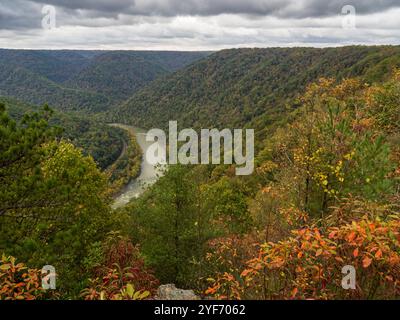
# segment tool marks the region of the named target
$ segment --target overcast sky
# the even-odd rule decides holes
[[[0,0],[0,47],[4,48],[95,49],[212,50],[236,47],[305,46],[337,46],[353,44],[400,44],[400,0],[52,0]],[[50,22],[46,5],[52,5],[55,9],[55,29]],[[352,5],[356,9],[355,21],[351,13],[344,15],[341,9],[346,5]]]

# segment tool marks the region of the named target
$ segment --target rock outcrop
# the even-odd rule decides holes
[[[194,290],[187,290],[179,289],[173,284],[166,284],[168,285],[163,285],[159,287],[157,293],[156,300],[201,300],[198,296],[197,297],[193,291]]]

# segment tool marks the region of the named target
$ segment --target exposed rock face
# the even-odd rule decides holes
[[[173,284],[166,284],[168,285],[163,285],[158,288],[156,300],[201,300],[198,296],[197,297],[193,291],[194,290],[187,290],[179,289]]]

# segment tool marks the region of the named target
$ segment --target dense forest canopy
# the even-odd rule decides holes
[[[173,283],[182,288],[194,290],[199,296],[215,299],[392,299],[400,297],[400,70],[400,48],[393,46],[378,47],[238,49],[207,53],[40,51],[0,51],[0,95],[0,103],[0,299],[35,299],[138,300],[154,298],[159,284]],[[133,136],[106,124],[117,121],[138,126],[165,128],[169,120],[177,120],[180,127],[256,128],[256,169],[251,176],[235,176],[235,165],[171,165],[146,192],[123,208],[111,210],[113,186],[125,183],[138,168],[140,159]],[[57,291],[44,291],[40,282],[40,269],[49,263],[57,269]],[[357,271],[356,290],[342,290],[342,267],[349,265]],[[13,55],[13,64],[1,59]],[[126,143],[128,152],[119,156]],[[121,169],[117,158],[127,165]],[[118,66],[119,59],[125,67]]]
[[[147,127],[167,127],[169,120],[177,120],[182,127],[206,128],[210,127],[243,126],[250,123],[260,129],[264,129],[276,114],[281,117],[286,105],[292,105],[294,99],[302,94],[309,83],[316,81],[321,77],[333,77],[339,80],[346,77],[359,77],[369,83],[383,80],[388,78],[394,66],[400,66],[400,48],[391,46],[383,47],[361,47],[351,47],[322,49],[310,48],[293,48],[245,49],[225,50],[215,53],[208,58],[179,71],[166,79],[157,80],[135,94],[124,104],[110,111],[110,116],[115,120],[137,124]]]
[[[56,110],[49,122],[51,125],[60,127],[62,130],[62,136],[73,143],[77,147],[83,149],[84,154],[92,156],[101,169],[105,169],[114,163],[121,153],[123,145],[122,141],[125,135],[124,131],[109,126],[103,123],[100,123],[81,113],[67,113]],[[25,114],[34,112],[39,110],[40,108],[19,101],[12,98],[0,98],[0,103],[4,104],[7,110],[12,117],[17,120],[21,120]]]
[[[59,51],[33,50],[10,50],[0,49],[0,95],[14,97],[25,102],[40,105],[47,103],[54,108],[65,111],[98,112],[108,110],[131,95],[137,90],[160,76],[173,72],[207,56],[208,52],[117,51],[89,51],[63,50]]]

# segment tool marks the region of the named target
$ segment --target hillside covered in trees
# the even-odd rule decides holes
[[[82,51],[10,50],[0,49],[0,96],[13,97],[31,104],[41,105],[46,103],[53,108],[66,111],[98,112],[108,110],[120,101],[130,96],[137,90],[160,76],[173,72],[207,56],[207,52],[176,52],[104,51]]]
[[[33,109],[13,99],[2,99],[0,106],[0,245],[0,299],[40,299],[141,300],[154,298],[159,284],[173,283],[181,288],[194,290],[201,297],[209,299],[397,299],[400,295],[400,64],[399,47],[348,47],[332,49],[252,49],[226,50],[212,54],[180,70],[175,60],[164,60],[165,70],[172,72],[146,85],[119,107],[90,120],[80,114],[62,113],[59,105],[54,113],[47,107]],[[172,165],[165,168],[164,175],[141,196],[120,209],[111,210],[110,177],[86,150],[97,139],[107,141],[105,126],[99,119],[149,127],[164,128],[169,120],[178,120],[179,127],[255,128],[257,145],[254,174],[247,176],[235,176],[235,165]],[[41,287],[40,269],[49,263],[57,269],[57,291],[47,291]],[[107,81],[90,82],[82,72],[101,78],[105,71],[87,65],[79,67],[79,78],[97,94],[100,87],[107,86]],[[355,290],[343,290],[342,283],[344,266],[351,266],[356,270],[357,284]],[[72,81],[52,74],[52,81]],[[37,65],[40,70],[41,78],[49,71]],[[114,137],[114,128],[110,128],[110,143]],[[98,53],[94,52],[88,58],[99,59]],[[151,59],[161,65],[155,52]],[[72,64],[80,64],[74,58],[68,55]],[[105,62],[111,66],[116,62],[107,58]]]
[[[123,145],[122,141],[125,137],[125,132],[116,128],[111,127],[103,123],[100,123],[80,113],[67,113],[56,110],[49,121],[52,126],[59,127],[63,138],[69,140],[77,147],[83,149],[84,154],[92,156],[97,164],[101,169],[105,169],[109,166],[112,165],[122,152]],[[16,120],[21,120],[25,114],[37,112],[40,108],[35,106],[30,105],[11,98],[0,98],[0,103],[4,104],[8,113]]]
[[[390,74],[393,66],[400,66],[400,48],[391,46],[383,47],[360,47],[330,48],[326,49],[306,48],[237,49],[220,51],[199,62],[179,71],[166,79],[155,81],[138,92],[124,104],[111,110],[111,117],[117,121],[132,123],[146,127],[166,127],[169,120],[176,120],[184,127],[206,128],[211,127],[242,126],[254,121],[261,122],[257,129],[263,129],[277,112],[280,118],[287,105],[291,105],[294,99],[302,94],[309,83],[316,81],[321,77],[333,77],[338,80],[347,77],[359,77],[369,83],[386,79]]]
[[[395,71],[391,79],[382,84],[370,85],[356,79],[347,79],[338,82],[331,78],[323,78],[309,85],[299,100],[300,105],[272,135],[264,137],[264,149],[257,155],[257,171],[249,177],[236,177],[232,166],[175,166],[170,168],[164,177],[141,198],[121,211],[132,220],[125,231],[139,244],[148,262],[163,283],[174,282],[184,287],[195,288],[205,295],[221,299],[391,299],[399,296],[400,194],[400,117],[400,73]],[[342,268],[347,265],[354,266],[357,276],[357,289],[347,291],[342,288]]]

